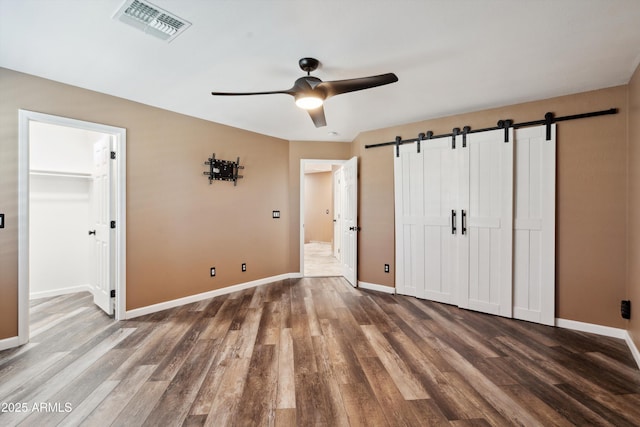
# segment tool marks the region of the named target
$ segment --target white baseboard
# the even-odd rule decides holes
[[[625,329],[616,328],[599,325],[564,319],[556,318],[555,325],[558,327],[584,332],[592,333],[605,336],[622,339],[626,339],[627,333]]]
[[[291,278],[298,278],[297,273],[287,273],[281,275],[269,277],[235,285],[177,299],[126,311],[123,319],[130,319],[183,305],[192,303],[222,295],[231,293],[261,285]]]
[[[395,287],[392,287],[376,284],[360,281],[358,281],[358,287],[364,289],[370,290],[387,293],[391,294],[395,294]]]
[[[92,290],[90,285],[81,285],[77,286],[70,287],[57,289],[47,291],[33,292],[30,293],[30,299],[34,299],[50,297],[80,292],[91,292]]]
[[[640,370],[640,352],[637,346],[636,346],[627,330],[625,340]]]
[[[640,368],[640,352],[631,338],[627,330],[599,325],[563,319],[556,318],[556,326],[558,327],[596,334],[616,338],[625,340],[626,344],[627,344],[638,367]]]
[[[16,336],[14,337],[7,338],[3,339],[0,339],[0,351],[19,346],[21,343],[19,339],[20,338]]]

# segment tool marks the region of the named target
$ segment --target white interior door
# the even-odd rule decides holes
[[[342,186],[343,180],[342,176],[343,172],[342,167],[334,171],[333,176],[334,203],[333,234],[333,253],[335,258],[340,261],[341,260],[342,224]]]
[[[505,142],[505,130],[497,130],[467,135],[467,147],[460,147],[464,157],[463,163],[469,166],[462,169],[468,172],[460,186],[460,196],[462,201],[460,205],[461,237],[462,247],[460,265],[469,271],[462,271],[462,279],[460,283],[458,305],[463,308],[509,317],[512,317],[512,293],[513,176],[514,140],[512,128],[509,128],[509,142]]]
[[[93,259],[93,289],[94,303],[109,315],[114,315],[114,306],[111,296],[111,292],[114,288],[111,275],[111,230],[110,226],[111,214],[111,137],[105,137],[94,144],[94,165],[91,195],[93,229],[88,232],[94,241]]]
[[[343,201],[342,205],[343,213],[342,255],[343,275],[349,282],[352,286],[357,287],[357,242],[358,221],[357,200],[357,178],[358,174],[357,167],[357,157],[353,157],[343,165],[343,177],[344,181],[343,190]]]
[[[514,218],[514,308],[513,317],[524,320],[550,325],[554,325],[555,319],[555,196],[556,150],[555,125],[552,125],[551,140],[546,140],[546,126],[520,129],[516,131],[515,199]]]

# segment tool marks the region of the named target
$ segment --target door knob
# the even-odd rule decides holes
[[[90,235],[96,235],[96,230],[91,230],[87,233]]]

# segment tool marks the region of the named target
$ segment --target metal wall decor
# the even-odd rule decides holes
[[[204,164],[209,166],[209,171],[203,172],[204,175],[208,176],[209,184],[211,184],[213,180],[228,181],[233,181],[235,187],[237,184],[237,180],[244,177],[238,174],[239,169],[244,169],[244,166],[240,166],[240,158],[238,157],[236,161],[221,160],[215,158],[215,152]]]

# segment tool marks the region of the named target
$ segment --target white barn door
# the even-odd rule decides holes
[[[556,150],[555,125],[551,125],[551,140],[546,140],[546,126],[518,129],[516,133],[516,156],[515,179],[516,186],[514,220],[514,308],[513,317],[524,320],[550,325],[554,325],[555,319],[555,196]]]
[[[114,288],[111,275],[111,230],[110,226],[111,214],[111,137],[105,137],[94,144],[94,168],[92,180],[91,200],[92,206],[91,210],[92,216],[93,229],[88,231],[93,239],[93,251],[94,264],[92,269],[94,276],[91,284],[94,298],[94,303],[109,315],[114,315],[114,306],[111,292]]]
[[[513,164],[514,148],[513,129],[509,129],[508,142],[505,142],[505,130],[497,130],[467,135],[467,147],[461,149],[469,168],[464,168],[468,173],[460,187],[461,198],[466,201],[460,205],[460,215],[464,246],[468,246],[468,250],[462,249],[460,264],[469,271],[464,272],[459,293],[458,305],[464,308],[507,317],[512,317],[512,255],[513,215]]]
[[[414,144],[406,144],[398,147],[400,155],[394,157],[395,220],[396,236],[396,293],[424,298],[425,283],[424,270],[424,258],[425,254],[424,239],[423,203],[424,191],[424,178],[423,155],[418,153]]]
[[[442,139],[421,143],[421,152],[417,153],[417,144],[405,144],[399,147],[400,156],[395,159],[396,234],[396,287],[398,293],[445,303],[455,303],[455,296],[457,277],[459,272],[456,254],[457,242],[452,225],[452,211],[457,201],[456,189],[459,173],[457,152],[451,149],[449,140]]]
[[[396,293],[452,304],[476,311],[552,325],[554,321],[555,267],[555,128],[552,128],[552,141],[546,141],[546,126],[517,131],[512,128],[466,134],[466,147],[459,136],[453,145],[450,138],[422,141],[420,154],[415,144],[402,144],[394,161],[396,236]]]

